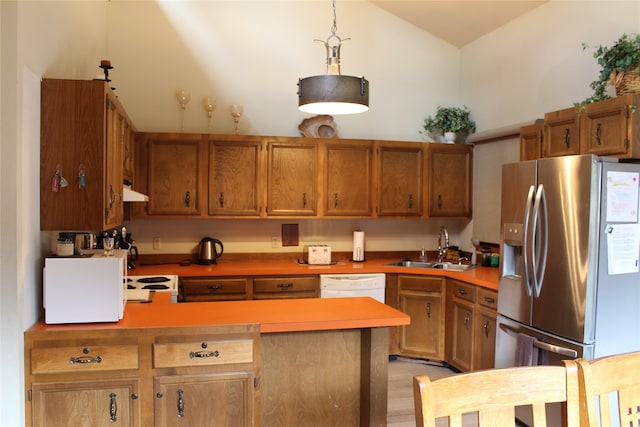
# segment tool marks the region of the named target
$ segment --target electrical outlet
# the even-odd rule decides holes
[[[154,237],[152,240],[153,250],[160,250],[161,248],[161,241],[159,237]]]
[[[271,247],[274,248],[279,248],[279,237],[277,236],[272,236],[271,239]]]

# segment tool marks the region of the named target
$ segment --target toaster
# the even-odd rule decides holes
[[[316,265],[331,264],[331,247],[327,245],[311,245],[305,246],[304,255],[304,261],[311,265]]]

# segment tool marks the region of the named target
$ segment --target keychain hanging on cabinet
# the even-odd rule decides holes
[[[84,164],[80,164],[79,166],[78,177],[78,187],[79,189],[83,189],[86,187],[85,170]]]
[[[62,174],[62,169],[60,164],[57,164],[55,173],[52,179],[52,184],[51,188],[52,192],[59,192],[64,188],[68,186],[68,182],[67,181]]]

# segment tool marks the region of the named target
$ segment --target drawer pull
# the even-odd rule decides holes
[[[484,300],[486,303],[493,304],[495,303],[495,299],[491,297],[484,297]]]
[[[468,292],[464,289],[459,289],[458,292],[461,295],[467,295]]]
[[[223,288],[223,285],[218,284],[216,285],[209,285],[208,288],[210,290],[218,290]]]
[[[293,287],[293,283],[289,282],[287,283],[281,283],[277,284],[277,287],[283,289],[287,289]]]
[[[77,357],[71,357],[69,361],[71,363],[69,364],[74,364],[78,363],[79,364],[100,363],[102,362],[102,358],[99,356],[81,356]]]
[[[189,357],[192,358],[204,358],[215,357],[219,357],[219,353],[217,350],[213,351],[206,351],[203,350],[195,352],[190,352]]]
[[[178,418],[180,418],[184,417],[184,400],[183,395],[184,391],[182,389],[178,389],[177,392],[177,414]]]
[[[111,423],[115,423],[117,420],[117,409],[116,394],[114,393],[110,393],[109,398],[110,398],[109,407],[110,418],[109,421]]]

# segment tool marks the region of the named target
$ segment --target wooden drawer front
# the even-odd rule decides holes
[[[401,290],[413,290],[429,292],[442,292],[443,278],[439,277],[421,276],[415,276],[399,275],[398,280],[399,286]]]
[[[253,360],[253,340],[249,339],[244,339],[240,340],[222,340],[198,342],[174,343],[157,343],[153,345],[153,359],[155,368],[163,368],[174,367],[218,365],[241,363],[251,363]]]
[[[477,289],[478,297],[478,301],[480,305],[493,309],[493,310],[497,310],[497,292],[487,289],[479,288]]]
[[[471,302],[475,302],[475,287],[474,285],[461,282],[455,280],[451,280],[448,282],[449,290],[453,297],[465,300]]]
[[[111,370],[134,369],[139,369],[138,345],[110,345],[108,346],[90,346],[84,347],[78,346],[46,348],[37,348],[31,349],[31,373],[36,374],[43,374],[75,372],[107,371]]]
[[[225,279],[208,278],[206,279],[181,279],[181,288],[183,301],[212,300],[219,299],[245,299],[247,290],[247,280],[243,278]]]
[[[314,276],[315,277],[292,277],[270,278],[255,278],[253,282],[254,284],[254,293],[271,293],[316,291],[319,286],[319,278]]]

